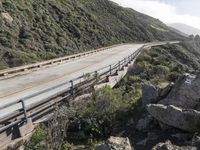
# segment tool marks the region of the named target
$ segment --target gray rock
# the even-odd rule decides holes
[[[163,89],[160,89],[159,94],[159,98],[161,99],[166,98],[172,89],[174,85],[174,83],[170,83],[168,86]]]
[[[140,141],[137,143],[136,144],[138,145],[145,146],[147,143],[148,142],[148,138],[143,139],[145,140]]]
[[[105,142],[106,143],[102,145],[97,148],[96,150],[133,150],[133,148],[131,146],[130,142],[128,138],[115,137],[111,137]]]
[[[159,102],[160,104],[169,105],[173,105],[177,107],[188,109],[191,109],[200,110],[200,75],[195,75],[185,74],[176,82],[171,91],[166,98],[162,100]]]
[[[174,145],[169,141],[164,142],[166,143],[159,143],[151,149],[154,150],[197,150],[197,148],[196,147],[188,146],[182,146],[182,147]]]
[[[195,134],[192,139],[192,145],[198,147],[196,148],[200,149],[200,136],[197,134]]]
[[[195,110],[189,109],[183,109],[176,107],[172,105],[166,106],[167,105],[157,104],[149,104],[147,107],[147,111],[155,118],[161,122],[170,126],[171,126],[184,130],[191,132],[196,132],[200,131],[200,112]]]
[[[151,142],[157,140],[159,136],[155,133],[153,132],[149,132],[147,136],[144,140],[138,142],[137,145],[141,145],[144,146],[149,142]]]
[[[147,129],[151,124],[153,120],[152,116],[148,115],[138,121],[137,126],[136,124],[136,129],[140,131],[143,131]]]
[[[159,122],[159,125],[162,130],[163,131],[167,131],[168,129],[168,131],[172,129],[173,127],[170,126],[161,122]]]
[[[145,84],[142,89],[142,93],[143,101],[142,99],[143,105],[144,108],[147,104],[156,103],[157,101],[157,99],[159,95],[158,93],[159,89],[156,87],[152,85],[149,85]]]
[[[188,143],[192,138],[192,134],[184,133],[177,133],[170,136],[172,136],[172,137],[177,139],[178,140],[183,142],[183,140],[185,144],[187,142]]]

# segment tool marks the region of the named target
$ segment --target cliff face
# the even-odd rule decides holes
[[[169,29],[166,25],[159,21],[146,15],[137,12],[131,9],[123,8],[112,2],[107,0],[48,0],[2,0],[0,4],[0,69],[7,67],[11,67],[43,60],[62,56],[98,47],[124,42],[148,41],[159,40],[165,40],[182,39],[182,37]]]

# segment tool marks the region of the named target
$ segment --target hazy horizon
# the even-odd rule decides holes
[[[200,9],[197,8],[200,6],[200,1],[198,0],[189,0],[191,1],[185,0],[181,0],[177,1],[171,0],[111,0],[122,6],[132,8],[137,11],[144,13],[160,20],[167,24],[176,23],[181,23],[200,29]]]

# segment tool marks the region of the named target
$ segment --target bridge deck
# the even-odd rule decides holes
[[[74,60],[73,61],[54,66],[47,68],[41,69],[37,71],[27,73],[27,74],[17,76],[4,80],[0,80],[0,106],[20,99],[34,93],[38,92],[42,90],[56,85],[65,81],[68,81],[72,79],[80,76],[85,73],[92,72],[98,69],[121,60],[125,57],[131,54],[138,49],[144,45],[142,44],[127,44],[111,48],[107,50],[99,52],[95,54]],[[39,97],[35,97],[26,102],[26,106],[36,102],[40,101],[40,99],[57,92],[63,89],[61,87],[53,92],[48,92],[44,94]],[[0,111],[0,118],[9,111],[12,111],[14,108],[10,106],[10,109]],[[70,86],[67,85],[62,87],[64,89]]]

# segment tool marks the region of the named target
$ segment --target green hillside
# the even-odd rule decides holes
[[[182,39],[182,37],[173,31],[160,21],[137,12],[131,9],[123,8],[112,2],[107,0],[30,0],[0,0],[0,69],[21,65],[58,57],[84,51],[99,47],[125,42],[130,42],[145,41]]]

